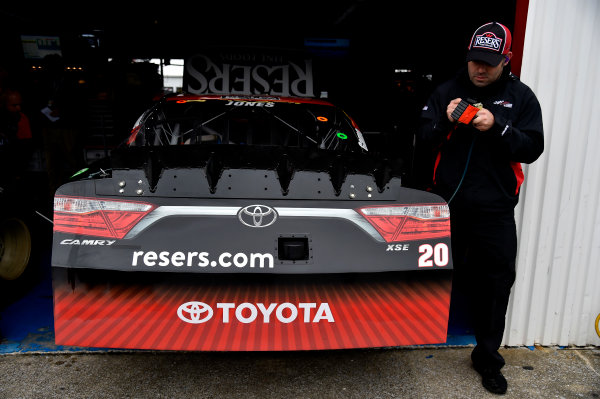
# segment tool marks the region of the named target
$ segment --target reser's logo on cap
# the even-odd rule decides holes
[[[487,32],[481,35],[477,35],[474,42],[473,47],[489,49],[497,51],[501,48],[502,39],[497,37],[491,32]]]
[[[213,315],[213,309],[208,305],[202,302],[187,302],[178,307],[177,314],[182,321],[193,324],[198,324],[203,323],[211,319]],[[204,312],[206,314],[203,316]]]
[[[238,213],[238,217],[241,223],[247,226],[252,227],[266,227],[272,225],[276,221],[278,216],[276,211],[272,208],[264,205],[251,205],[240,209]]]

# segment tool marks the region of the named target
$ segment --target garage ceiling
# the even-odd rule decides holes
[[[422,2],[363,0],[346,1],[336,0],[310,0],[290,2],[278,1],[234,1],[164,2],[154,6],[139,2],[107,3],[77,3],[70,7],[63,3],[49,2],[32,5],[25,2],[1,6],[3,25],[13,32],[36,34],[55,34],[68,35],[96,31],[102,34],[108,52],[126,52],[136,56],[180,57],[194,48],[212,45],[248,45],[286,47],[301,47],[305,37],[325,37],[348,38],[362,51],[396,53],[396,58],[402,58],[402,52],[422,55],[433,52],[444,54],[463,49],[472,31],[481,24],[490,20],[499,20],[512,27],[514,19],[515,1],[504,2],[500,5],[478,4],[472,8],[472,2]]]

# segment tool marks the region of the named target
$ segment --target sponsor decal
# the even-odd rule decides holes
[[[112,245],[117,241],[115,240],[89,240],[69,239],[65,239],[60,242],[60,245],[68,245],[91,246],[108,246]]]
[[[212,308],[208,305],[202,302],[187,302],[178,307],[177,314],[182,321],[193,324],[198,324],[203,323],[211,319],[214,313]]]
[[[297,320],[307,323],[318,323],[324,320],[331,323],[335,322],[332,312],[328,303],[306,303],[298,303],[297,305],[287,302],[279,304],[277,303],[270,303],[267,305],[263,303],[251,303],[245,302],[238,305],[234,303],[217,303],[216,308],[221,310],[221,315],[220,322],[228,324],[235,318],[238,322],[248,324],[256,321],[268,324],[273,319],[286,324],[291,323]],[[203,302],[192,301],[181,304],[177,310],[177,314],[180,320],[187,323],[194,324],[199,324],[207,322],[213,318],[215,312],[211,306]]]
[[[271,225],[277,220],[278,216],[277,212],[273,208],[263,205],[251,205],[240,209],[238,212],[238,217],[241,223],[249,227],[266,227]]]
[[[512,108],[513,106],[513,104],[507,101],[503,100],[499,100],[492,103],[495,105],[502,105],[504,107],[508,108]]]
[[[275,103],[271,102],[257,101],[249,101],[245,100],[235,101],[231,100],[226,104],[224,105],[229,106],[237,106],[235,107],[244,106],[265,107],[274,107]]]
[[[477,35],[474,42],[473,47],[489,49],[496,51],[500,49],[502,43],[502,39],[497,37],[491,32],[487,32],[481,35]]]
[[[216,260],[211,260],[209,252],[186,251],[188,252],[178,251],[172,253],[168,251],[154,252],[156,251],[134,251],[132,255],[132,266],[143,265],[149,267],[157,266],[162,267],[172,266],[179,267],[190,267],[194,266],[205,267],[220,267],[227,268],[233,266],[240,268],[248,267],[253,268],[274,268],[274,258],[272,254],[266,253],[251,253],[248,255],[244,253],[239,253],[233,254],[226,252],[220,254]]]
[[[185,60],[184,77],[185,91],[195,94],[216,94],[251,95],[264,94],[275,97],[283,96],[314,97],[312,60],[308,59],[301,59],[289,60],[282,56],[262,54],[232,54],[221,53],[217,54],[196,54]]]

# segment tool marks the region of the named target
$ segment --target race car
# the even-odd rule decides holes
[[[198,351],[265,351],[361,348],[441,343],[446,341],[452,270],[449,209],[443,199],[431,193],[404,187],[397,163],[369,153],[368,144],[356,123],[343,110],[322,99],[251,96],[177,94],[164,97],[141,116],[123,145],[58,189],[54,201],[54,228],[52,261],[56,344],[92,347]]]

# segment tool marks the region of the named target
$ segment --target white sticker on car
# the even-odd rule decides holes
[[[249,253],[251,254],[239,253],[233,254],[226,252],[222,253],[213,259],[208,252],[186,251],[178,251],[174,252],[164,251],[159,252],[153,251],[134,251],[132,254],[132,266],[163,267],[173,266],[176,267],[217,267],[228,268],[233,266],[239,268],[249,267],[250,268],[274,268],[274,258],[272,254],[266,253]]]
[[[284,303],[269,303],[267,307],[264,303],[240,303],[242,304],[230,303],[217,303],[216,308],[222,310],[220,319],[221,323],[227,324],[231,322],[234,317],[239,322],[247,324],[255,322],[269,323],[274,319],[282,323],[291,323],[297,320],[304,323],[317,323],[324,321],[331,323],[335,322],[331,309],[328,303],[303,303],[293,304],[288,302]],[[216,313],[212,306],[203,302],[191,301],[183,304],[178,307],[177,312],[178,317],[184,322],[192,324],[200,324],[211,320]]]
[[[429,244],[424,244],[419,247],[419,251],[420,255],[418,263],[418,267],[433,267],[434,265],[438,267],[444,267],[448,265],[450,260],[449,253],[449,249],[447,245],[443,243],[440,243],[433,246]]]

